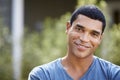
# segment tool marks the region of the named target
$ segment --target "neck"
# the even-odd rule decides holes
[[[70,68],[72,68],[78,71],[79,70],[84,70],[88,69],[91,64],[92,64],[93,60],[93,55],[83,58],[77,58],[79,57],[75,58],[77,57],[71,57],[68,55],[64,57],[62,63],[63,61],[63,67],[64,65],[68,66],[67,65],[72,67]]]
[[[93,60],[93,55],[89,55],[89,56],[83,58],[74,56],[69,54],[67,55],[63,58],[62,59],[62,64],[67,73],[75,80],[79,80],[79,78],[83,76],[90,66],[92,64]]]

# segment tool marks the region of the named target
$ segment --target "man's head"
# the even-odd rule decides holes
[[[73,56],[74,54],[74,57],[84,58],[89,57],[91,57],[101,42],[103,34],[102,34],[104,30],[105,26],[105,19],[103,14],[99,9],[94,6],[84,6],[80,8],[75,11],[72,15],[70,22],[67,22],[66,29],[67,36],[68,42],[68,53]]]
[[[106,25],[106,21],[104,16],[102,12],[101,13],[100,9],[93,5],[87,5],[83,6],[74,11],[72,15],[70,21],[71,26],[74,21],[75,21],[79,14],[81,14],[88,17],[92,19],[98,20],[102,22],[102,33],[103,33]]]

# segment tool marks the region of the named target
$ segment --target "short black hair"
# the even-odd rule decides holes
[[[86,5],[82,6],[74,11],[72,15],[70,21],[71,26],[74,21],[75,21],[79,14],[81,14],[86,16],[92,19],[98,20],[102,22],[102,32],[103,34],[106,24],[106,22],[104,14],[102,12],[97,6],[93,5]]]

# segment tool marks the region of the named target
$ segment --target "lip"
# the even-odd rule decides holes
[[[77,45],[78,50],[83,51],[87,50],[88,48],[82,45]]]
[[[79,45],[76,41],[75,44],[76,45],[78,50],[81,51],[85,51],[89,48],[91,48],[89,46],[85,45],[79,43]]]

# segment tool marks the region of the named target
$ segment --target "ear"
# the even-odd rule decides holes
[[[68,21],[66,24],[66,34],[67,34],[71,26],[70,22]]]

